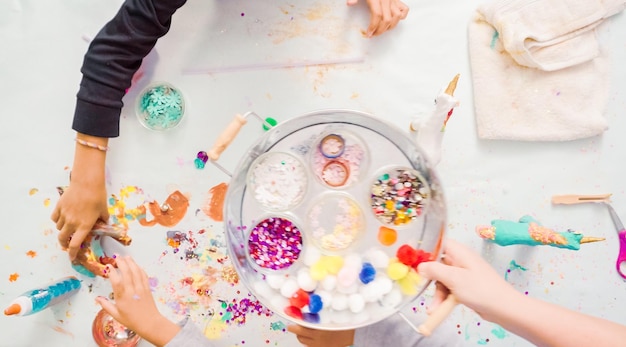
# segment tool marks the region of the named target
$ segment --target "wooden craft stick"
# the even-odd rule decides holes
[[[594,202],[610,202],[610,198],[613,194],[602,194],[600,195],[554,195],[552,198],[552,204],[574,204]]]
[[[425,322],[418,327],[418,332],[425,336],[430,336],[432,333],[443,321],[452,311],[458,302],[453,294],[449,294],[445,300],[429,315]]]

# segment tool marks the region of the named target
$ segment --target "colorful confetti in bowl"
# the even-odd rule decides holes
[[[150,85],[143,90],[137,98],[136,109],[136,113],[140,123],[148,129],[160,131],[172,129],[178,125],[181,121],[185,112],[185,102],[182,94],[179,89],[166,82],[158,82]]]

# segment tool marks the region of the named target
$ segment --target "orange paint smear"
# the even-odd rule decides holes
[[[223,221],[223,209],[225,197],[228,187],[228,183],[221,183],[209,189],[209,195],[208,202],[202,207],[202,211],[209,217],[215,221]]]
[[[152,221],[147,219],[146,217],[139,219],[139,223],[144,226],[152,226],[156,224],[159,224],[166,227],[172,227],[182,220],[185,215],[189,205],[188,199],[180,191],[176,191],[169,195],[163,205],[162,205],[155,201],[148,203],[148,208],[153,217]],[[146,207],[142,205],[138,208],[144,216],[146,212]],[[167,208],[161,208],[165,206]]]
[[[10,274],[9,279],[10,282],[14,282],[19,278],[19,274],[17,273],[12,273],[14,274]]]
[[[34,250],[29,250],[30,251],[26,252],[26,255],[32,258],[36,257],[37,256],[37,252],[33,251]]]

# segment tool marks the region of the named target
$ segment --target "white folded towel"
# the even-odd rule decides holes
[[[621,11],[626,7],[626,0],[500,0],[480,6],[475,17],[469,25],[469,46],[478,134],[480,138],[537,141],[562,141],[595,136],[607,129],[607,122],[603,114],[608,97],[608,64],[605,53],[599,48],[594,29],[608,17]]]

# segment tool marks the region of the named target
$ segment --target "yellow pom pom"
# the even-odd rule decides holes
[[[340,270],[343,266],[344,261],[342,257],[338,256],[323,256],[320,261],[324,264],[326,271],[330,274],[336,275]]]
[[[421,282],[421,278],[418,273],[413,270],[410,270],[405,277],[398,280],[398,283],[403,294],[409,296],[413,296],[417,294],[417,288],[420,282]]]
[[[408,273],[409,271],[409,267],[401,263],[397,262],[391,262],[387,268],[387,274],[391,280],[398,280],[405,277]]]
[[[313,280],[320,281],[325,278],[328,274],[328,272],[323,261],[319,260],[310,267],[310,275]]]

